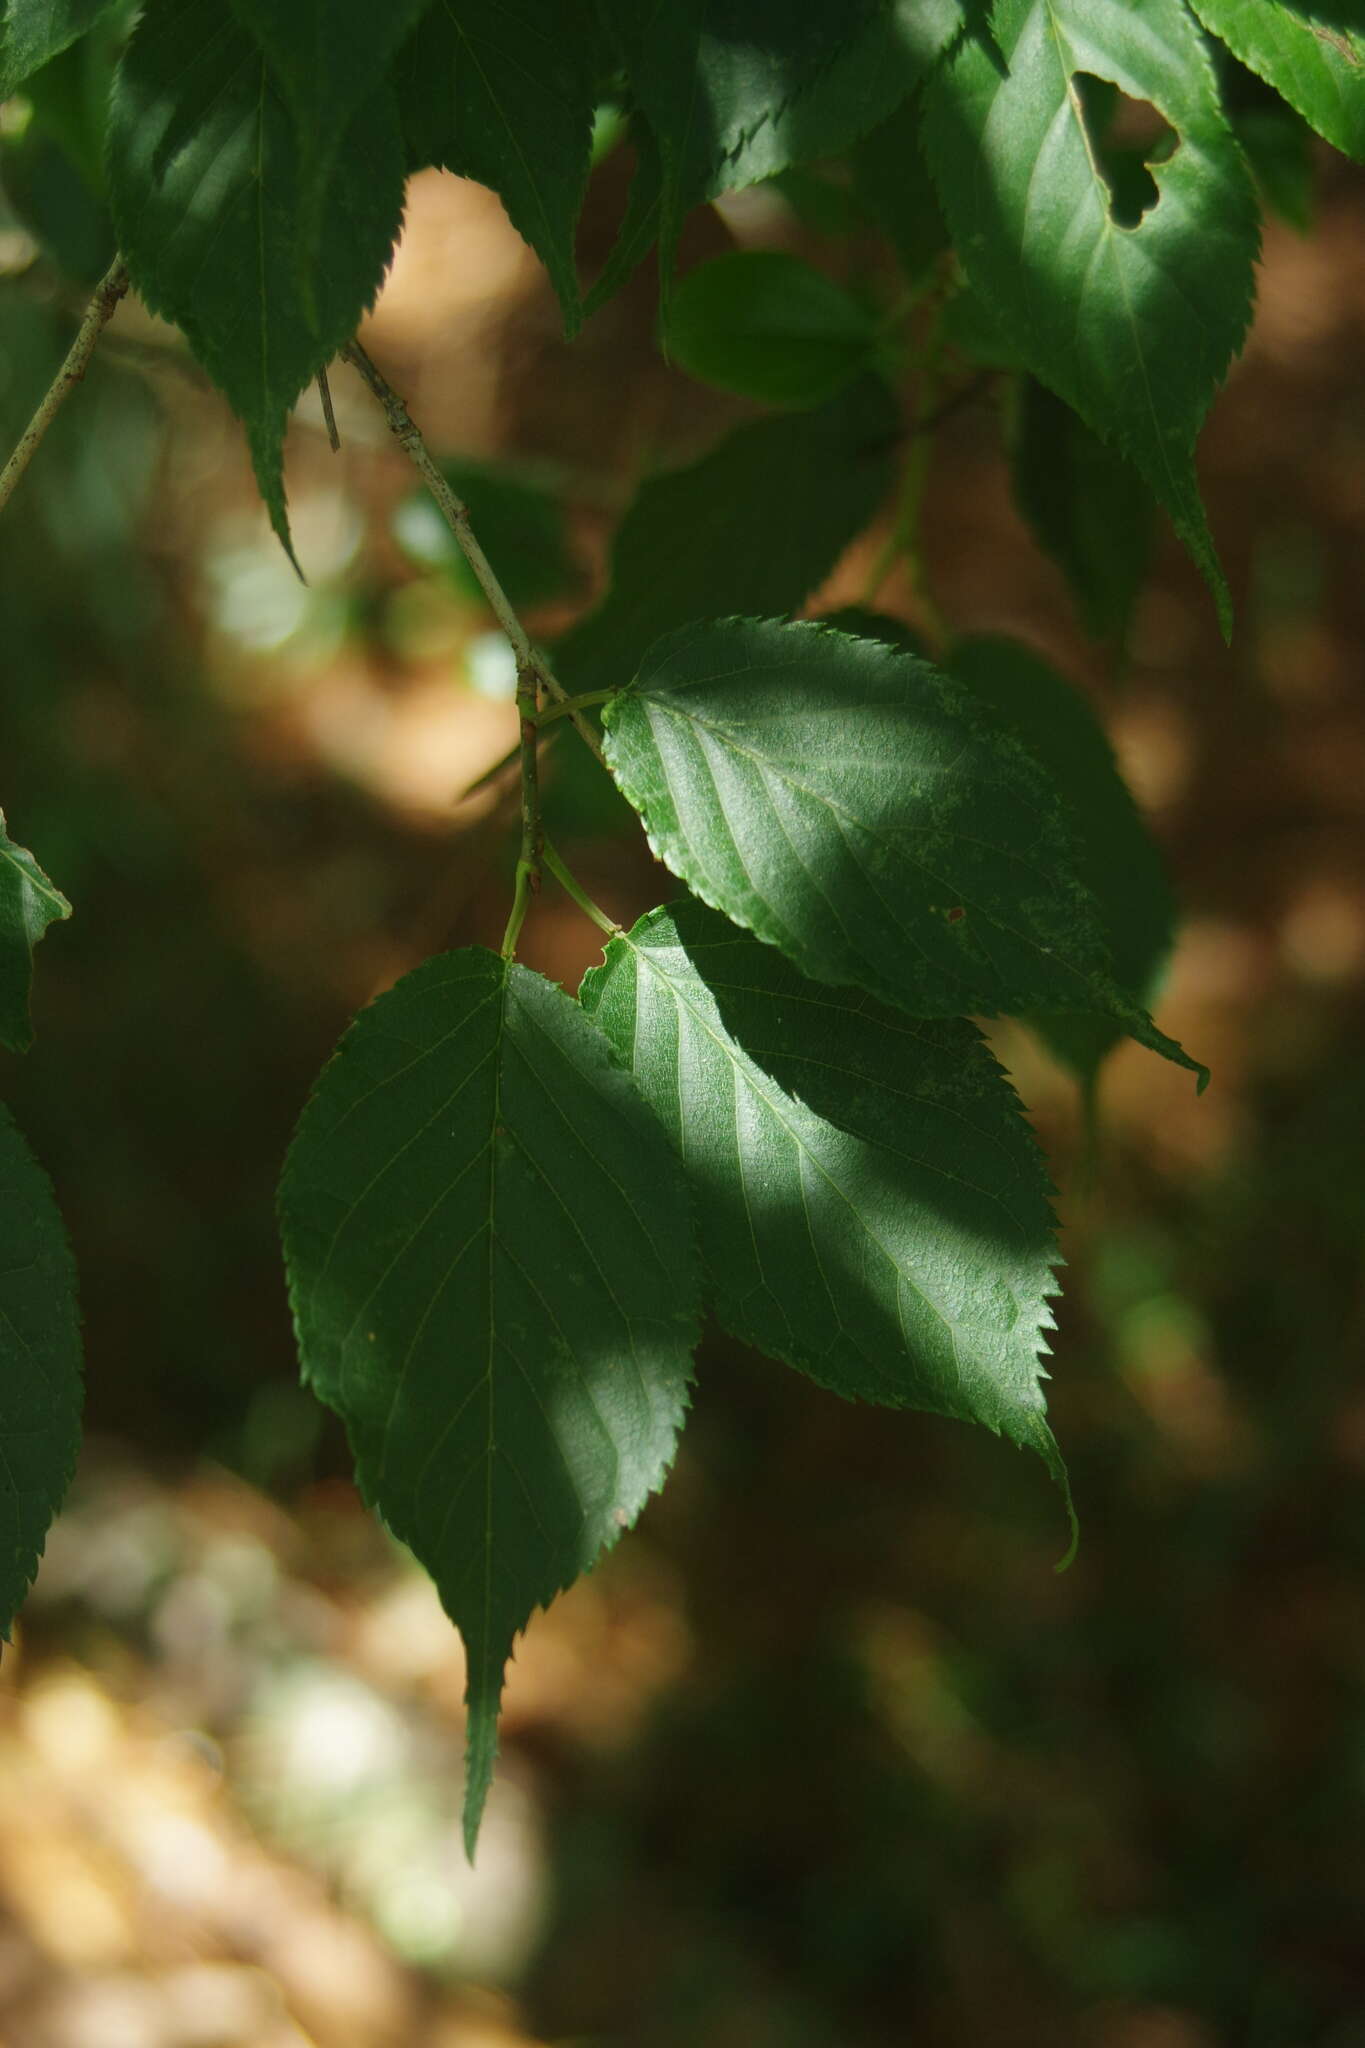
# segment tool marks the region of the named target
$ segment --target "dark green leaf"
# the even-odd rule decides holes
[[[920,143],[922,113],[918,98],[905,103],[893,116],[860,141],[851,156],[855,192],[889,238],[908,278],[917,283],[948,244],[947,230]]]
[[[1020,387],[1011,458],[1014,497],[1039,541],[1064,572],[1088,632],[1097,639],[1121,643],[1125,640],[1134,604],[1146,570],[1151,547],[1152,503],[1146,484],[1118,450],[1103,443],[1065,402],[1030,377]]]
[[[265,54],[272,76],[293,116],[297,139],[300,255],[306,279],[310,280],[336,158],[353,120],[383,78],[394,55],[428,0],[338,0],[230,0],[231,7]]]
[[[26,1052],[34,1041],[29,1011],[33,950],[51,923],[71,916],[71,906],[41,870],[30,852],[10,840],[0,811],[0,1042],[14,1052]]]
[[[497,1713],[506,1659],[532,1612],[592,1565],[664,1479],[685,1409],[696,1312],[690,1208],[665,1135],[578,1006],[544,979],[476,948],[430,960],[359,1016],[321,1077],[292,1145],[280,1192],[282,1231],[305,1378],[345,1420],[364,1496],[430,1570],[468,1652],[469,1759],[464,1828],[471,1855],[495,1756]]]
[[[1249,67],[1268,82],[1323,136],[1350,157],[1365,162],[1365,10],[1355,5],[1334,17],[1331,7],[1275,0],[1191,0],[1198,17]]]
[[[604,965],[586,977],[581,1001],[621,1054],[678,1148],[694,1198],[703,1258],[717,1314],[731,1333],[798,1368],[843,1396],[978,1421],[1038,1451],[1065,1486],[1039,1383],[1056,1253],[1044,1164],[1011,1088],[974,1029],[963,1021],[917,1022],[860,994],[810,983],[781,955],[702,906],[684,901],[652,913],[608,947]]]
[[[307,281],[300,278],[300,172],[293,123],[254,41],[212,0],[151,0],[120,68],[112,106],[109,167],[115,221],[134,282],[151,309],[180,324],[193,349],[246,425],[258,482],[276,530],[289,546],[282,475],[283,436],[288,413],[301,392],[351,334],[382,282],[401,214],[403,162],[395,103],[387,88],[367,100],[347,128],[328,185],[317,267]]]
[[[1002,638],[980,638],[959,643],[948,660],[950,671],[1022,739],[1043,766],[1068,811],[1076,842],[1076,870],[1097,905],[1117,984],[1138,1003],[1147,1001],[1174,939],[1174,906],[1162,861],[1120,773],[1110,743],[1087,700],[1028,648]],[[1065,1064],[1087,1081],[1120,1035],[1118,1027],[1094,1015],[1035,1017],[1030,1020]]]
[[[1275,100],[1270,103],[1230,108],[1230,117],[1235,134],[1247,158],[1266,209],[1279,215],[1301,234],[1308,234],[1313,226],[1315,193],[1314,136],[1307,123],[1283,100]]]
[[[593,11],[587,0],[430,0],[427,12],[400,58],[397,82],[410,160],[414,165],[435,164],[488,185],[501,198],[514,227],[541,258],[559,296],[570,331],[579,324],[579,294],[574,258],[574,232],[591,161],[593,118],[600,64]]]
[[[769,113],[721,164],[704,196],[745,186],[794,166],[846,153],[857,140],[892,115],[961,28],[964,15],[955,0],[889,0],[848,35],[830,62],[820,68],[789,100],[774,103]]]
[[[0,1636],[8,1637],[10,1625],[35,1575],[49,1526],[65,1494],[79,1449],[82,1398],[80,1334],[73,1263],[51,1187],[4,1109],[0,1107],[0,1240],[5,1248],[0,1280],[0,1526]]]
[[[473,527],[513,607],[530,606],[566,593],[579,578],[569,550],[563,502],[553,493],[496,464],[466,461],[442,464],[443,472],[469,510]],[[422,489],[403,499],[394,511],[394,535],[409,557],[423,566],[441,569],[469,598],[487,602],[447,524],[429,494]]]
[[[1207,530],[1193,466],[1193,445],[1209,402],[1245,332],[1251,308],[1257,239],[1255,200],[1242,158],[1224,119],[1201,38],[1180,0],[1000,0],[991,17],[1009,72],[970,38],[930,80],[926,138],[932,167],[957,249],[971,279],[1036,376],[1060,394],[1098,434],[1122,446],[1167,510],[1217,595],[1225,631],[1230,619],[1226,589]],[[1081,77],[1110,80],[1133,99],[1151,102],[1176,132],[1178,147],[1151,168],[1158,199],[1133,227],[1114,219],[1112,192],[1086,123]]]
[[[1060,795],[1032,755],[955,679],[880,642],[859,640],[815,624],[728,619],[686,628],[651,647],[636,683],[609,705],[605,717],[607,765],[644,821],[654,852],[703,899],[784,952],[814,980],[859,987],[920,1017],[1078,1010],[1116,1020],[1139,1041],[1203,1075],[1115,983],[1098,906],[1083,884]]]
[[[0,10],[0,100],[12,94],[34,73],[78,39],[114,4],[114,0],[5,0]]]
[[[658,237],[665,280],[669,272],[683,216],[690,207],[727,183],[727,164],[773,115],[813,84],[878,10],[879,0],[846,0],[835,10],[818,0],[668,0],[668,5],[641,6],[638,0],[604,0],[604,13],[626,67],[634,98],[657,142],[661,175]],[[775,162],[752,175],[762,176],[783,166]]]
[[[809,406],[826,401],[870,366],[876,343],[875,321],[842,287],[798,257],[784,252],[731,250],[689,272],[671,298],[664,330],[667,351],[682,368],[698,380],[776,405]]]
[[[826,579],[842,552],[868,522],[889,489],[898,427],[897,411],[883,383],[869,376],[821,409],[742,427],[694,465],[645,483],[618,531],[612,558],[610,587],[603,605],[564,640],[555,660],[561,679],[581,692],[625,684],[652,640],[675,627],[718,610],[792,611]]]

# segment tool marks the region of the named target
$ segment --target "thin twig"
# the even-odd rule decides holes
[[[331,450],[334,454],[339,453],[341,446],[326,368],[318,371],[316,380],[327,434]]]
[[[389,428],[418,472],[454,536],[512,649],[519,673],[528,672],[552,699],[563,704],[569,695],[528,636],[473,531],[469,511],[436,464],[406,406],[357,340],[343,347],[341,357],[355,367],[385,413]],[[587,720],[576,710],[570,714],[575,728],[600,762],[603,758],[598,740]]]
[[[65,361],[0,474],[0,510],[4,507],[24,473],[71,389],[84,378],[98,338],[127,290],[130,281],[122,258],[117,257],[99,284],[87,308]]]
[[[503,959],[512,960],[532,894],[539,890],[542,846],[538,776],[539,734],[537,720],[539,701],[537,677],[529,667],[518,667],[517,700],[520,721],[519,744],[521,770],[521,840],[515,875],[514,898],[501,949]]]

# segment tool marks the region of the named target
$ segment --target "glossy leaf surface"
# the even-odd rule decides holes
[[[912,656],[817,625],[731,619],[686,628],[652,647],[632,688],[613,701],[605,714],[607,765],[644,821],[654,851],[697,895],[783,951],[813,979],[862,988],[920,1017],[1078,1009],[1114,1019],[1141,1042],[1200,1072],[1114,981],[1098,906],[1083,883],[1062,797],[1037,761],[960,682]]]
[[[728,1330],[848,1398],[918,1408],[983,1424],[1037,1450],[1062,1478],[1039,1384],[1055,1251],[1046,1172],[1012,1089],[975,1030],[963,1021],[916,1021],[859,993],[809,982],[783,956],[699,903],[684,901],[653,912],[612,944],[581,992],[586,1011],[613,1042],[679,1149],[696,1206],[701,1247],[715,1310]]]

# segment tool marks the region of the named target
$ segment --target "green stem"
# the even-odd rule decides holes
[[[574,716],[578,711],[608,702],[618,693],[616,689],[604,689],[567,698],[552,705],[541,715],[540,724],[545,725],[564,716]]]
[[[556,879],[579,908],[606,934],[613,937],[619,934],[623,928],[596,905],[581,887],[548,840],[542,843],[543,865]]]
[[[516,867],[513,903],[501,947],[502,958],[512,960],[532,896],[539,889],[542,852],[538,771],[538,690],[536,673],[526,665],[518,668],[517,699],[520,721],[521,803],[521,842]]]
[[[875,561],[864,592],[863,603],[872,607],[897,560],[905,560],[917,609],[931,639],[941,648],[950,636],[930,592],[923,559],[920,530],[923,503],[934,452],[933,428],[940,385],[942,346],[942,309],[936,314],[924,350],[898,504],[893,526]]]

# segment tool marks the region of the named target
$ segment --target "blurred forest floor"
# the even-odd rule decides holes
[[[497,792],[451,803],[510,743],[516,724],[478,600],[414,554],[410,479],[348,374],[334,380],[344,452],[331,456],[311,401],[291,442],[290,492],[305,589],[269,538],[235,429],[165,335],[130,305],[7,520],[1,566],[4,789],[13,825],[77,905],[39,955],[39,1049],[5,1087],[59,1191],[83,1273],[92,1438],[0,1687],[0,2041],[4,2048],[509,2048],[521,2042],[724,2048],[1365,2048],[1365,1062],[1365,179],[1333,166],[1313,238],[1269,230],[1256,328],[1203,444],[1205,495],[1239,608],[1231,652],[1189,564],[1163,540],[1121,677],[1078,632],[1061,582],[1012,512],[990,398],[944,424],[925,524],[937,603],[960,630],[1016,632],[1099,695],[1125,768],[1167,852],[1187,918],[1159,1019],[1215,1069],[1211,1090],[1127,1047],[1105,1075],[1103,1156],[1086,1190],[1073,1092],[1020,1029],[995,1035],[1055,1160],[1068,1261],[1051,1399],[1085,1528],[1078,1564],[1056,1578],[1063,1519],[1034,1461],[945,1422],[860,1412],[715,1338],[676,1473],[631,1540],[533,1627],[509,1676],[502,1767],[476,1872],[458,1847],[462,1659],[431,1591],[357,1506],[339,1435],[298,1390],[270,1212],[276,1168],[309,1081],[353,1008],[438,945],[498,941],[509,873],[506,803]],[[427,176],[368,340],[440,452],[503,461],[564,497],[578,587],[531,612],[546,636],[582,609],[635,476],[706,447],[739,411],[658,364],[648,275],[566,349],[542,278],[486,193]],[[557,833],[593,894],[624,919],[670,893],[603,789],[560,745],[549,770]],[[59,360],[70,314],[14,225],[0,228],[0,423],[10,436]],[[598,949],[592,928],[546,894],[524,956],[572,988]],[[685,261],[744,236],[830,253],[771,203],[695,223]],[[608,163],[584,230],[585,263],[601,263],[625,173]],[[877,535],[836,572],[819,609],[858,595]]]

